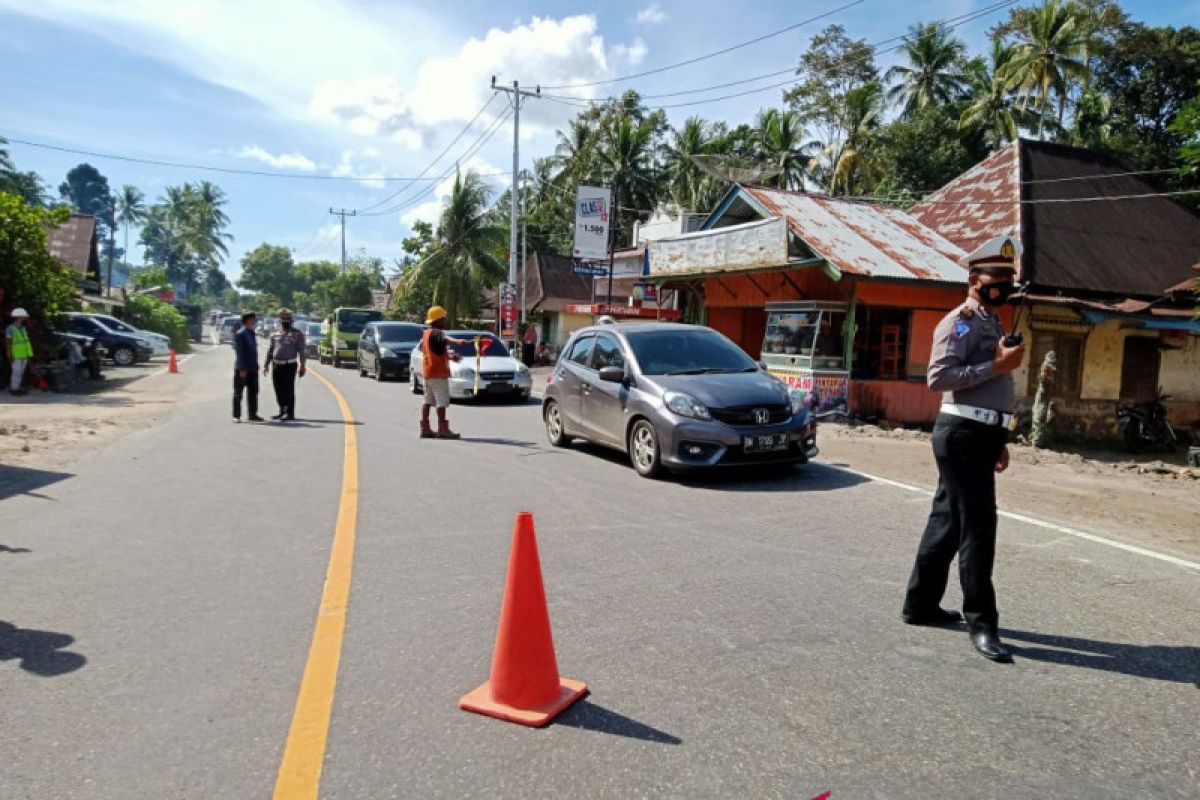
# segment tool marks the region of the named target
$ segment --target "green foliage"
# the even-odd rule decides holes
[[[99,226],[99,239],[104,240],[115,225],[114,212],[114,199],[107,180],[96,168],[86,162],[71,169],[59,189],[62,199],[78,212],[96,216]]]
[[[784,98],[797,112],[802,123],[807,124],[824,146],[830,146],[837,138],[842,130],[843,102],[848,92],[855,88],[877,80],[878,74],[873,60],[874,50],[865,40],[853,40],[847,37],[843,26],[831,25],[812,38],[809,49],[801,56],[797,73],[801,83],[784,93]]]
[[[66,209],[49,210],[30,204],[17,195],[0,192],[0,286],[4,291],[4,301],[7,306],[23,306],[35,321],[43,323],[57,313],[75,308],[74,287],[74,272],[49,254],[47,228],[63,223],[69,214]]]
[[[370,307],[372,302],[373,275],[360,269],[348,269],[346,273],[329,280],[320,281],[312,286],[312,306],[325,316],[337,307]]]
[[[8,141],[0,137],[0,191],[15,195],[21,198],[30,205],[45,206],[47,202],[46,190],[39,175],[34,171],[22,172],[16,169],[7,151],[3,146]]]
[[[223,209],[228,201],[222,189],[207,181],[168,188],[158,202],[146,209],[140,240],[145,249],[144,256],[148,263],[165,266],[170,280],[183,286],[188,295],[199,286],[205,273],[218,268],[228,254],[228,243],[233,237],[225,231],[230,221]]]
[[[167,276],[167,272],[165,267],[143,267],[135,270],[132,275],[133,284],[136,289],[146,289],[168,285]]]
[[[883,128],[876,137],[876,146],[880,159],[894,178],[894,187],[917,196],[922,196],[942,186],[969,169],[988,155],[988,148],[982,132],[960,137],[959,130],[962,104],[938,104],[915,111],[906,119],[899,120]],[[876,186],[872,194],[879,194],[881,188]]]
[[[286,306],[291,304],[297,281],[296,269],[291,251],[285,247],[263,243],[245,255],[241,261],[241,276],[238,283],[245,288],[273,295]]]
[[[132,326],[148,331],[159,333],[170,337],[173,346],[179,351],[186,351],[188,346],[187,319],[173,306],[148,295],[132,295],[127,298],[122,313],[123,318]]]
[[[965,44],[953,37],[948,29],[936,22],[925,25],[919,24],[912,27],[901,48],[906,62],[892,67],[886,75],[887,80],[896,82],[888,92],[888,99],[901,105],[904,117],[934,105],[956,101],[961,95],[965,86],[964,64]]]

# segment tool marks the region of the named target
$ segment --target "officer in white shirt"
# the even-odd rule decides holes
[[[1009,467],[1008,441],[1014,392],[1012,371],[1020,366],[1026,349],[1018,336],[1005,336],[998,312],[1015,290],[1015,269],[1022,250],[1017,239],[1003,236],[990,240],[962,260],[969,271],[969,299],[942,319],[934,333],[927,380],[930,389],[943,392],[943,403],[933,429],[933,449],[939,472],[939,483],[910,578],[902,614],[904,622],[917,625],[953,625],[965,620],[973,646],[982,656],[997,662],[1011,662],[1011,657],[998,638],[998,614],[992,580],[997,524],[994,476]],[[962,615],[939,607],[948,581],[950,563],[957,553],[963,597]]]

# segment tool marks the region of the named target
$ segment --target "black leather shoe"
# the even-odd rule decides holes
[[[913,613],[906,611],[901,613],[903,622],[910,625],[925,626],[948,626],[961,624],[963,620],[961,614],[955,610],[946,610],[939,607],[929,612]]]
[[[264,421],[263,417],[256,415],[251,415],[248,419],[253,422],[260,422]]]
[[[1002,644],[997,634],[990,630],[981,630],[971,633],[970,637],[975,650],[985,658],[998,663],[1012,663],[1013,659],[1010,653]]]
[[[285,412],[281,411],[275,415],[272,415],[271,419],[276,420],[280,420],[284,418]]]

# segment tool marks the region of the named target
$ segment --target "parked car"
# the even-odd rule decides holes
[[[65,315],[70,333],[92,338],[98,341],[105,356],[119,366],[128,366],[148,360],[154,352],[145,339],[112,330],[100,321],[84,314],[70,313]]]
[[[300,326],[305,336],[305,346],[306,356],[315,358],[318,357],[318,349],[323,335],[321,322],[311,320]]]
[[[171,344],[169,337],[159,333],[136,328],[121,320],[110,315],[96,314],[84,314],[98,320],[118,333],[123,333],[146,340],[153,350],[153,356],[160,356],[165,357],[169,355]]]
[[[486,341],[487,345],[480,344],[483,353],[478,363],[478,383],[480,395],[505,397],[519,400],[528,398],[532,389],[532,377],[528,368],[512,356],[502,342],[489,332],[481,331],[458,330],[445,332],[448,337],[469,341],[468,345],[451,345],[451,349],[461,356],[461,360],[451,363],[450,395],[452,399],[466,399],[475,397],[477,359],[474,341],[476,337]],[[414,394],[423,393],[422,377],[423,355],[419,346],[412,349],[410,361],[410,385]]]
[[[410,359],[413,349],[420,343],[424,328],[421,324],[401,322],[370,322],[364,329],[357,346],[357,364],[361,378],[370,374],[379,382],[391,377],[408,380]]]
[[[543,417],[551,444],[562,447],[577,437],[625,452],[638,473],[651,478],[666,470],[690,470],[768,464],[788,465],[806,462],[817,455],[815,421],[802,396],[774,377],[722,334],[700,325],[656,324],[600,324],[574,333],[552,373],[543,403]]]
[[[236,333],[241,327],[241,320],[239,315],[231,315],[221,319],[215,329],[216,333],[217,344],[232,344]]]

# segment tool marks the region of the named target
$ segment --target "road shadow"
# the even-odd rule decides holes
[[[523,449],[536,449],[541,446],[535,442],[505,438],[469,437],[463,436],[458,441],[476,444],[484,444],[505,446]]]
[[[678,481],[692,488],[736,492],[813,492],[836,491],[867,483],[869,479],[815,462],[790,467],[783,465],[748,465],[741,467],[716,469],[709,472],[681,473]]]
[[[36,490],[60,481],[73,477],[72,473],[43,470],[0,464],[0,500],[22,494],[43,499],[53,499],[40,494]]]
[[[1081,667],[1143,678],[1191,684],[1200,689],[1200,646],[1139,645],[1001,628],[1000,634],[1014,655],[1032,660],[1069,666]]]
[[[8,553],[19,554],[32,552],[29,548],[17,547],[15,548],[4,545],[0,545],[0,553]]]
[[[75,641],[72,635],[54,632],[19,628],[11,623],[0,621],[0,661],[18,660],[21,669],[43,677],[54,677],[74,671],[84,666],[88,660],[83,655],[61,649],[69,646]]]
[[[683,741],[675,736],[583,699],[575,704],[554,721],[556,725],[570,727],[661,744],[680,745]]]

